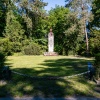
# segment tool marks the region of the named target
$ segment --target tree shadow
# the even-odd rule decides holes
[[[77,90],[69,80],[71,79],[58,78],[61,76],[66,76],[75,74],[80,73],[87,70],[87,62],[89,61],[82,59],[59,59],[55,60],[46,60],[42,63],[38,65],[49,66],[41,70],[37,70],[34,68],[16,68],[12,70],[14,71],[25,74],[30,75],[28,76],[24,76],[13,73],[12,74],[12,79],[9,81],[7,83],[4,88],[3,86],[1,87],[0,85],[0,88],[3,88],[6,92],[4,93],[6,97],[9,93],[9,96],[31,96],[38,97],[36,96],[49,97],[65,97],[67,95],[71,95],[84,94],[81,90]],[[81,79],[77,81],[81,81]],[[33,77],[28,77],[31,76]],[[85,83],[84,81],[83,84]]]
[[[87,63],[88,61],[87,60],[83,59],[60,59],[56,60],[46,60],[42,63],[38,65],[48,66],[48,67],[45,71],[44,69],[44,74],[46,70],[48,73],[55,74],[58,76],[71,75],[79,73],[86,71],[87,71]],[[88,60],[91,62],[92,62],[92,60]]]
[[[64,87],[58,84],[57,81],[62,82],[62,83],[65,82],[63,79],[56,80],[54,79],[50,79],[45,76],[43,76],[39,78],[32,78],[24,76],[16,75],[18,74],[13,74],[12,80],[11,80],[9,84],[9,81],[7,85],[9,85],[5,88],[3,89],[8,90],[9,90],[7,94],[10,94],[11,96],[15,95],[14,96],[18,95],[20,96],[27,95],[25,96],[31,95],[35,97],[43,95],[41,96],[45,97],[49,97],[52,96],[57,97],[61,97],[65,95],[64,89],[65,91]],[[33,73],[35,72],[31,70],[33,69],[27,69],[21,68],[23,69],[16,69],[18,70],[22,70],[22,72],[25,72],[26,70],[32,73]],[[43,77],[45,78],[42,78]],[[12,88],[13,87],[15,88]],[[17,93],[19,94],[16,94]]]

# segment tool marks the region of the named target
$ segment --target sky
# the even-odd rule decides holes
[[[55,5],[64,6],[65,6],[65,0],[43,0],[43,1],[48,3],[48,4],[45,8],[45,10],[49,11],[51,8],[55,8]]]

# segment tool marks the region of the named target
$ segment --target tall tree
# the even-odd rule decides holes
[[[93,1],[92,12],[94,16],[94,19],[92,23],[92,26],[100,28],[100,0],[95,0]]]
[[[26,27],[26,34],[29,38],[30,36],[33,37],[37,37],[38,35],[37,34],[37,30],[36,32],[37,29],[40,18],[40,17],[44,17],[45,13],[44,9],[43,11],[44,6],[48,5],[41,0],[16,0],[18,8],[19,8],[20,13],[24,20]]]
[[[3,36],[3,34],[2,34],[4,30],[6,23],[5,18],[6,20],[6,9],[7,11],[6,7],[8,0],[0,0],[0,36]]]
[[[76,17],[74,12],[72,13],[66,8],[65,7],[61,7],[57,6],[56,8],[51,10],[49,14],[50,14],[48,18],[49,20],[49,27],[52,27],[53,29],[53,30],[55,37],[55,49],[58,53],[59,51],[59,54],[66,54],[64,55],[68,54],[68,52],[72,50],[73,51],[75,51],[77,46],[78,41],[77,41],[80,31],[80,23],[78,23],[78,18]]]
[[[91,24],[90,23],[91,28],[91,32],[92,36],[90,40],[91,51],[93,55],[100,52],[100,1],[98,0],[94,0],[93,2],[92,11],[94,19],[93,20]]]
[[[90,11],[91,9],[92,1],[94,0],[66,0],[67,4],[66,3],[66,7],[69,7],[71,11],[73,11],[77,12],[78,18],[82,20],[79,21],[81,21],[82,29],[83,30],[82,33],[84,33],[85,38],[86,42],[86,51],[88,55],[89,53],[89,44],[88,40],[89,42],[88,37],[87,24],[91,21],[92,17],[92,15]]]
[[[22,26],[19,21],[17,12],[16,11],[14,3],[11,1],[10,0],[7,6],[6,19],[6,24],[3,34],[6,38],[8,38],[10,42],[12,42],[14,50],[15,51],[20,51],[21,43],[24,37],[24,28],[23,30]]]

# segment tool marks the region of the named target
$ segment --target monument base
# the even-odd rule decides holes
[[[58,53],[56,52],[44,52],[44,56],[58,56]]]

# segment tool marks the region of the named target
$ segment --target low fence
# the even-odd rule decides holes
[[[11,74],[15,74],[26,77],[36,79],[64,79],[71,78],[79,76],[86,74],[89,74],[91,72],[89,71],[88,71],[77,74],[69,76],[61,76],[63,77],[57,76],[45,76],[41,77],[37,76],[32,76],[22,73],[8,69],[10,68],[6,66],[6,68],[5,66],[2,72],[2,78],[5,79],[10,79],[11,75]]]
[[[83,74],[87,74],[91,71],[88,71],[81,73],[69,76],[65,76],[61,77],[57,76],[46,76],[42,77],[36,76],[30,76],[26,74],[20,73],[15,71],[11,71],[12,73],[22,76],[31,78],[36,79],[63,79],[72,78],[78,76],[85,75]]]

